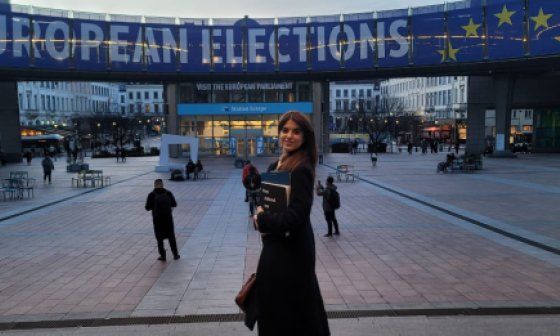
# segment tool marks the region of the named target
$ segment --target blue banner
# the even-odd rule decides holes
[[[187,48],[184,50],[180,50],[180,71],[183,73],[209,73],[211,68],[210,55],[210,30],[208,27],[204,27],[192,24],[182,26],[187,32]],[[184,58],[185,62],[182,61]]]
[[[111,42],[109,49],[109,56],[110,66],[112,71],[117,71],[138,72],[142,71],[144,54],[143,49],[143,42],[142,25],[133,23],[120,24],[116,23],[111,23],[109,26],[109,38]]]
[[[366,69],[371,68],[376,64],[374,64],[376,41],[376,31],[374,28],[374,19],[358,21],[345,21],[344,28],[348,43],[344,49],[345,50],[344,67],[347,69]],[[351,38],[353,34],[354,38],[352,40]]]
[[[260,25],[256,22],[248,19],[247,26],[248,30],[247,37],[248,48],[247,63],[247,72],[274,72],[276,67],[276,49],[274,48],[275,44],[275,25]]]
[[[529,2],[528,18],[529,22],[529,49],[531,55],[542,55],[555,54],[560,52],[560,2],[553,0],[534,0]]]
[[[458,62],[464,62],[479,61],[483,59],[484,55],[484,43],[483,38],[484,34],[483,27],[483,11],[482,7],[473,7],[469,8],[453,10],[448,11],[447,16],[448,30],[449,34],[450,48],[457,49],[456,57]]]
[[[412,18],[413,44],[413,63],[416,65],[428,65],[439,64],[448,61],[457,61],[455,52],[450,52],[448,55],[445,51],[445,36],[444,28],[445,28],[443,12],[443,6],[441,6],[441,11],[439,12],[422,14],[416,13]]]
[[[311,114],[313,110],[312,102],[298,102],[294,103],[230,103],[208,104],[178,104],[178,115],[240,115],[247,114],[251,115],[262,114],[282,114],[289,111],[298,111],[307,114]]]
[[[180,29],[177,27],[151,24],[145,27],[145,54],[146,64],[148,71],[159,72],[176,72],[178,63],[178,51],[182,49],[186,49],[187,38],[186,29]],[[186,61],[186,53],[183,53],[184,60]]]
[[[523,15],[523,2],[520,0],[496,0],[487,6],[488,43],[488,53],[489,59],[499,59],[518,58],[524,56],[523,40],[524,32]]]
[[[30,19],[25,15],[0,15],[0,66],[17,68],[22,67],[29,67],[30,63]]]
[[[40,16],[35,16],[33,23],[33,39],[32,43],[35,51],[34,60],[34,65],[39,68],[64,69],[68,69],[69,65],[70,49],[70,27],[68,21],[62,18],[55,18]]]
[[[278,30],[279,70],[288,72],[295,71],[307,71],[307,55],[306,51],[307,35],[307,27],[303,24],[297,24],[295,25],[279,25]]]
[[[319,22],[315,22],[310,25],[311,29],[311,62],[313,65],[312,70],[333,70],[341,68],[341,40],[343,36],[340,27],[340,22],[327,22],[323,23]]]
[[[94,70],[106,70],[108,62],[108,45],[105,41],[108,24],[106,22],[92,21],[74,20],[73,24],[74,28],[74,36],[75,40],[74,51],[75,65],[77,69],[89,71]]]
[[[238,20],[234,26],[213,26],[212,30],[213,60],[215,72],[243,72],[243,39],[242,28],[243,20]]]
[[[407,66],[409,63],[408,57],[409,53],[408,30],[407,16],[403,16],[405,17],[386,19],[379,19],[377,27],[378,45],[378,67],[394,67]]]

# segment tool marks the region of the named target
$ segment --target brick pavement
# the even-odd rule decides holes
[[[232,300],[244,277],[254,270],[260,247],[258,236],[249,225],[239,170],[235,170],[230,159],[205,159],[204,165],[212,172],[210,180],[191,182],[166,182],[166,186],[173,191],[180,205],[175,212],[177,237],[182,256],[179,261],[158,262],[150,215],[142,209],[154,178],[168,176],[151,172],[156,160],[130,158],[126,166],[107,160],[94,160],[94,164],[119,179],[138,176],[119,184],[16,218],[0,222],[0,321],[197,314],[238,312]],[[343,235],[333,238],[322,237],[326,227],[318,199],[314,204],[312,215],[317,247],[317,274],[328,310],[560,305],[560,264],[559,257],[491,233],[362,182],[338,185],[343,207],[337,212]],[[545,201],[556,193],[548,181],[560,168],[560,157],[552,155],[520,158],[516,160],[486,160],[484,173],[447,175],[435,174],[435,165],[444,155],[420,155],[382,154],[377,167],[372,168],[367,155],[329,155],[324,162],[331,165],[353,162],[363,177],[480,215],[545,236],[553,241],[557,240],[557,208]],[[46,203],[51,199],[75,194],[65,173],[57,166],[54,184],[37,190],[36,203]],[[7,213],[25,209],[16,202],[7,202],[2,210]],[[317,176],[323,180],[331,170],[320,165]],[[508,180],[489,181],[478,176],[498,176]],[[258,168],[264,168],[271,159],[257,159]],[[511,215],[512,210],[521,217]]]

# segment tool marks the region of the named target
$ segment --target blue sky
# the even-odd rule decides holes
[[[241,17],[248,15],[253,18],[268,17],[301,16],[364,12],[368,12],[378,10],[395,9],[443,3],[443,0],[350,0],[243,0],[221,0],[217,1],[207,0],[86,0],[79,1],[73,0],[16,0],[11,3],[44,7],[106,13],[174,17],[212,17],[216,18]]]

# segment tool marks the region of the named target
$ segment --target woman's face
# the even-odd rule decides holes
[[[299,125],[292,120],[288,120],[281,130],[280,134],[280,138],[282,147],[285,152],[292,152],[299,149],[302,145],[304,141],[303,130],[299,126]]]

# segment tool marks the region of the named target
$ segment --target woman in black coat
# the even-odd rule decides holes
[[[330,335],[328,322],[315,271],[315,247],[314,236],[310,220],[310,216],[313,200],[313,189],[317,156],[314,133],[308,118],[298,112],[288,112],[282,116],[278,125],[283,152],[279,161],[270,166],[268,170],[291,171],[291,187],[289,205],[286,211],[279,213],[269,213],[259,206],[255,218],[255,224],[262,236],[263,246],[257,270],[256,291],[258,333],[262,336],[278,335],[301,336],[322,336]]]

